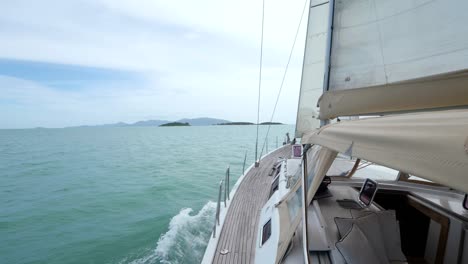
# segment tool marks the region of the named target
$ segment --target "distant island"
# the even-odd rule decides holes
[[[190,126],[204,126],[215,125],[219,123],[227,123],[231,121],[222,119],[210,118],[206,117],[202,117],[198,118],[188,119],[186,118],[178,120],[173,121],[169,120],[152,120],[140,121],[133,123],[127,123],[121,122],[110,124],[97,125],[93,125],[75,126],[76,127],[145,127],[152,126],[150,127],[159,126],[169,123],[173,122],[184,123],[189,123]],[[68,128],[74,128],[73,126]]]
[[[196,118],[190,119],[186,118],[178,120],[175,121],[184,123],[186,122],[190,124],[192,126],[207,126],[217,124],[217,123],[230,122],[229,120],[219,119],[206,117],[202,117],[200,118]]]
[[[277,122],[264,122],[260,123],[260,125],[283,125],[283,123]]]
[[[71,128],[102,127],[148,127],[171,126],[187,126],[185,125],[180,125],[186,123],[190,126],[200,126],[223,125],[256,125],[252,122],[237,122],[239,121],[233,122],[228,120],[220,119],[205,117],[197,118],[190,119],[186,118],[177,120],[151,120],[139,121],[132,123],[119,122],[117,123],[97,125],[87,125],[67,127],[67,128]],[[263,122],[258,125],[283,125],[283,123],[277,122]]]
[[[161,127],[166,127],[181,126],[190,126],[190,124],[186,122],[182,123],[183,122],[169,122],[171,123],[167,123],[159,125]]]
[[[226,122],[224,123],[220,123],[216,125],[255,125],[255,123],[249,122]],[[263,122],[258,125],[283,125],[282,123],[278,122]]]
[[[220,123],[216,125],[254,125],[254,123],[248,122],[226,122],[224,123]]]

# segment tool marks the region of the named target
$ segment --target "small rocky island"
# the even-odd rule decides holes
[[[283,123],[277,122],[264,122],[260,123],[260,125],[283,125]]]
[[[254,125],[254,123],[248,122],[227,122],[225,123],[220,123],[216,125]]]
[[[226,123],[220,123],[216,125],[255,125],[255,123],[249,122],[228,122]],[[258,125],[283,125],[282,123],[278,122],[263,122]]]
[[[190,124],[186,122],[169,122],[171,123],[166,123],[159,126],[162,127],[166,127],[181,126],[190,126]]]

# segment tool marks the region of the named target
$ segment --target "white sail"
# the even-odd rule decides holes
[[[468,1],[462,0],[348,0],[335,2],[329,86],[320,101],[320,119],[327,119],[342,115],[370,114],[468,106],[468,17],[465,12],[468,8]],[[309,105],[315,105],[315,101],[309,101]]]
[[[327,42],[327,38],[329,19],[329,2],[322,0],[312,1],[310,5],[307,31],[306,44],[304,55],[303,69],[296,125],[296,130],[295,137],[300,138],[306,132],[319,127],[321,122],[318,119],[318,109],[317,104],[318,98],[323,94],[323,88],[325,69],[325,65]]]

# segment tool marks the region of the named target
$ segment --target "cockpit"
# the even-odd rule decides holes
[[[305,248],[311,263],[468,263],[468,216],[468,211],[463,207],[465,194],[455,190],[418,177],[367,161],[351,157],[343,153],[331,154],[327,149],[313,145],[307,153],[307,166],[302,165],[303,160],[293,157],[279,160],[275,165],[270,198],[261,211],[256,253],[256,259],[271,259],[273,263],[304,263]],[[310,200],[304,198],[303,192],[314,193]],[[307,184],[308,189],[301,186],[301,176]],[[303,204],[307,204],[306,210],[301,210]],[[316,182],[318,174],[321,181]]]

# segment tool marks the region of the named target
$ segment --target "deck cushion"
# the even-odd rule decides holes
[[[351,229],[340,241],[336,243],[336,246],[348,264],[368,264],[383,263],[385,264],[390,263],[385,259],[383,262],[371,245],[371,243],[361,229],[356,224],[352,224]]]
[[[341,239],[350,231],[354,222],[354,219],[352,218],[347,218],[335,217],[334,220],[337,228],[338,230],[340,240]]]
[[[387,256],[390,261],[406,261],[406,258],[401,249],[401,241],[398,223],[396,219],[396,215],[394,210],[388,210],[382,211],[377,213],[385,245]]]
[[[371,243],[379,253],[379,257],[384,250],[387,258],[391,261],[406,261],[406,258],[401,249],[401,242],[399,228],[394,209],[385,211],[373,212],[367,212],[360,217],[356,218],[335,218],[335,222],[341,238],[348,232],[353,224],[356,223],[368,238]],[[378,229],[382,239],[379,243],[379,235],[375,233]]]
[[[388,263],[388,259],[383,235],[381,230],[378,215],[373,213],[355,219],[351,218],[334,218],[341,236],[343,237],[344,232],[348,231],[350,226],[357,225],[369,242],[371,247],[376,254],[381,262],[378,263]]]

